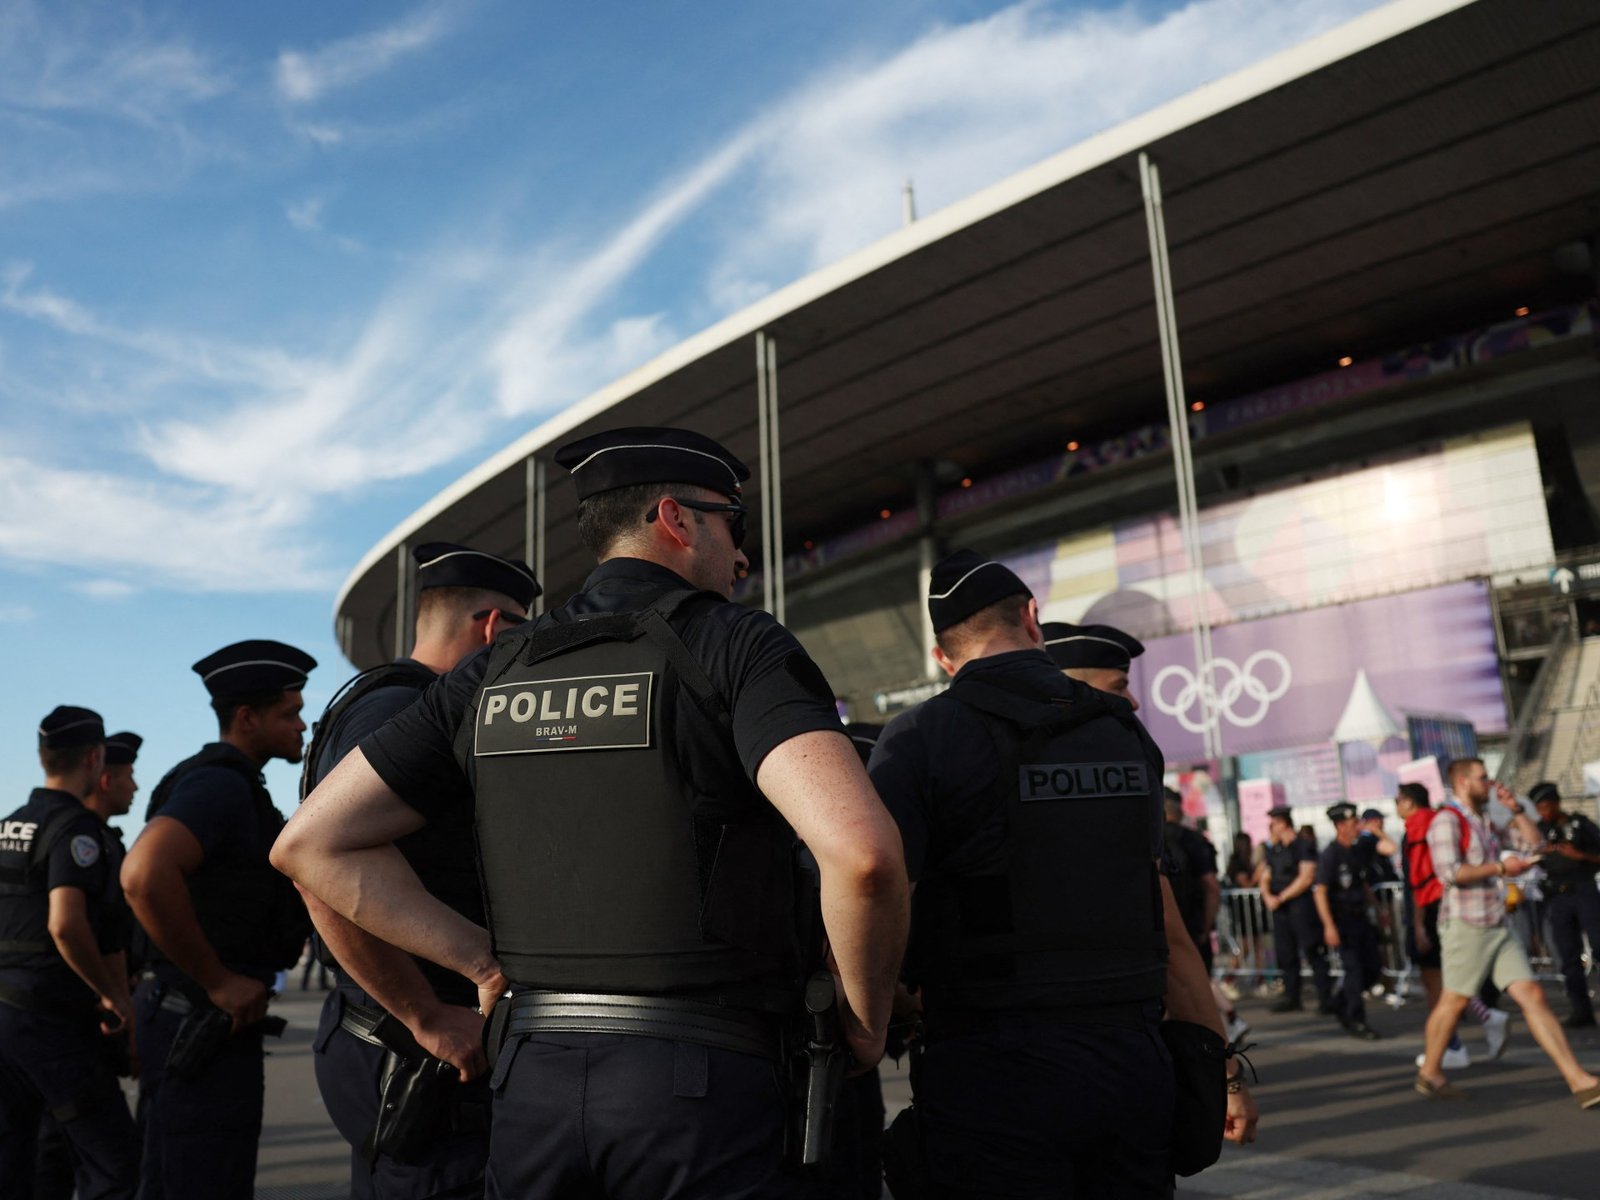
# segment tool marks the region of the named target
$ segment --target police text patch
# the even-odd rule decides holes
[[[500,684],[483,689],[476,719],[474,750],[476,756],[576,750],[647,748],[650,744],[653,673],[648,672],[587,676]]]
[[[1146,764],[1135,762],[1057,764],[1026,764],[1019,768],[1020,797],[1024,801],[1065,800],[1119,797],[1131,795],[1148,795]]]

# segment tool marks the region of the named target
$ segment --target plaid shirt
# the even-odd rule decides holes
[[[1501,850],[1500,838],[1490,823],[1474,814],[1469,808],[1450,798],[1441,807],[1428,827],[1427,840],[1435,875],[1444,888],[1439,917],[1441,926],[1456,919],[1481,928],[1491,928],[1502,924],[1506,915],[1503,878],[1494,876],[1472,883],[1456,884],[1458,867],[1498,862]],[[1519,850],[1533,850],[1533,846],[1525,846],[1514,825],[1509,830],[1513,844]],[[1465,856],[1461,849],[1461,830],[1463,821],[1468,831]]]

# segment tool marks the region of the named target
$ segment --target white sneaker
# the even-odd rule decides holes
[[[1503,1051],[1508,1038],[1509,1014],[1500,1010],[1491,1010],[1489,1018],[1484,1024],[1488,1058],[1493,1059],[1499,1058]]]
[[[1227,1040],[1231,1043],[1238,1041],[1250,1028],[1249,1024],[1236,1014],[1226,1019],[1225,1030]]]
[[[1237,1002],[1241,997],[1241,993],[1238,987],[1232,982],[1228,980],[1221,980],[1219,984],[1220,989],[1227,998],[1232,1002]]]
[[[1465,1045],[1446,1049],[1441,1062],[1441,1069],[1448,1070],[1458,1070],[1470,1067],[1471,1063],[1470,1056]],[[1425,1059],[1425,1053],[1416,1055],[1416,1067],[1421,1068]]]

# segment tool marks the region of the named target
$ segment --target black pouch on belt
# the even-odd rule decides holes
[[[388,1049],[380,1082],[380,1104],[377,1122],[362,1150],[370,1163],[379,1153],[408,1165],[417,1165],[436,1143],[439,1136],[453,1128],[453,1106],[458,1085],[458,1071],[448,1063],[425,1053],[413,1056],[403,1055]]]
[[[197,1077],[215,1060],[225,1047],[231,1034],[232,1020],[226,1012],[209,1004],[202,1003],[195,1006],[182,1017],[173,1039],[165,1065],[166,1071],[175,1077],[187,1080]]]
[[[1194,1175],[1215,1163],[1220,1156],[1227,1111],[1226,1044],[1215,1032],[1194,1022],[1162,1021],[1159,1031],[1172,1059],[1175,1087],[1171,1147],[1171,1168],[1180,1176]]]

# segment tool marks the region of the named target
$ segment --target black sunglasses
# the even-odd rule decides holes
[[[720,503],[673,498],[680,507],[703,512],[718,512],[735,514],[734,518],[729,524],[734,549],[741,549],[746,538],[748,510],[743,504],[738,502]],[[647,513],[645,520],[647,524],[656,520],[658,510],[654,508]]]
[[[485,619],[498,611],[503,627],[519,625],[529,620],[528,616],[519,616],[500,609],[490,608],[472,614],[471,619],[475,621]]]

